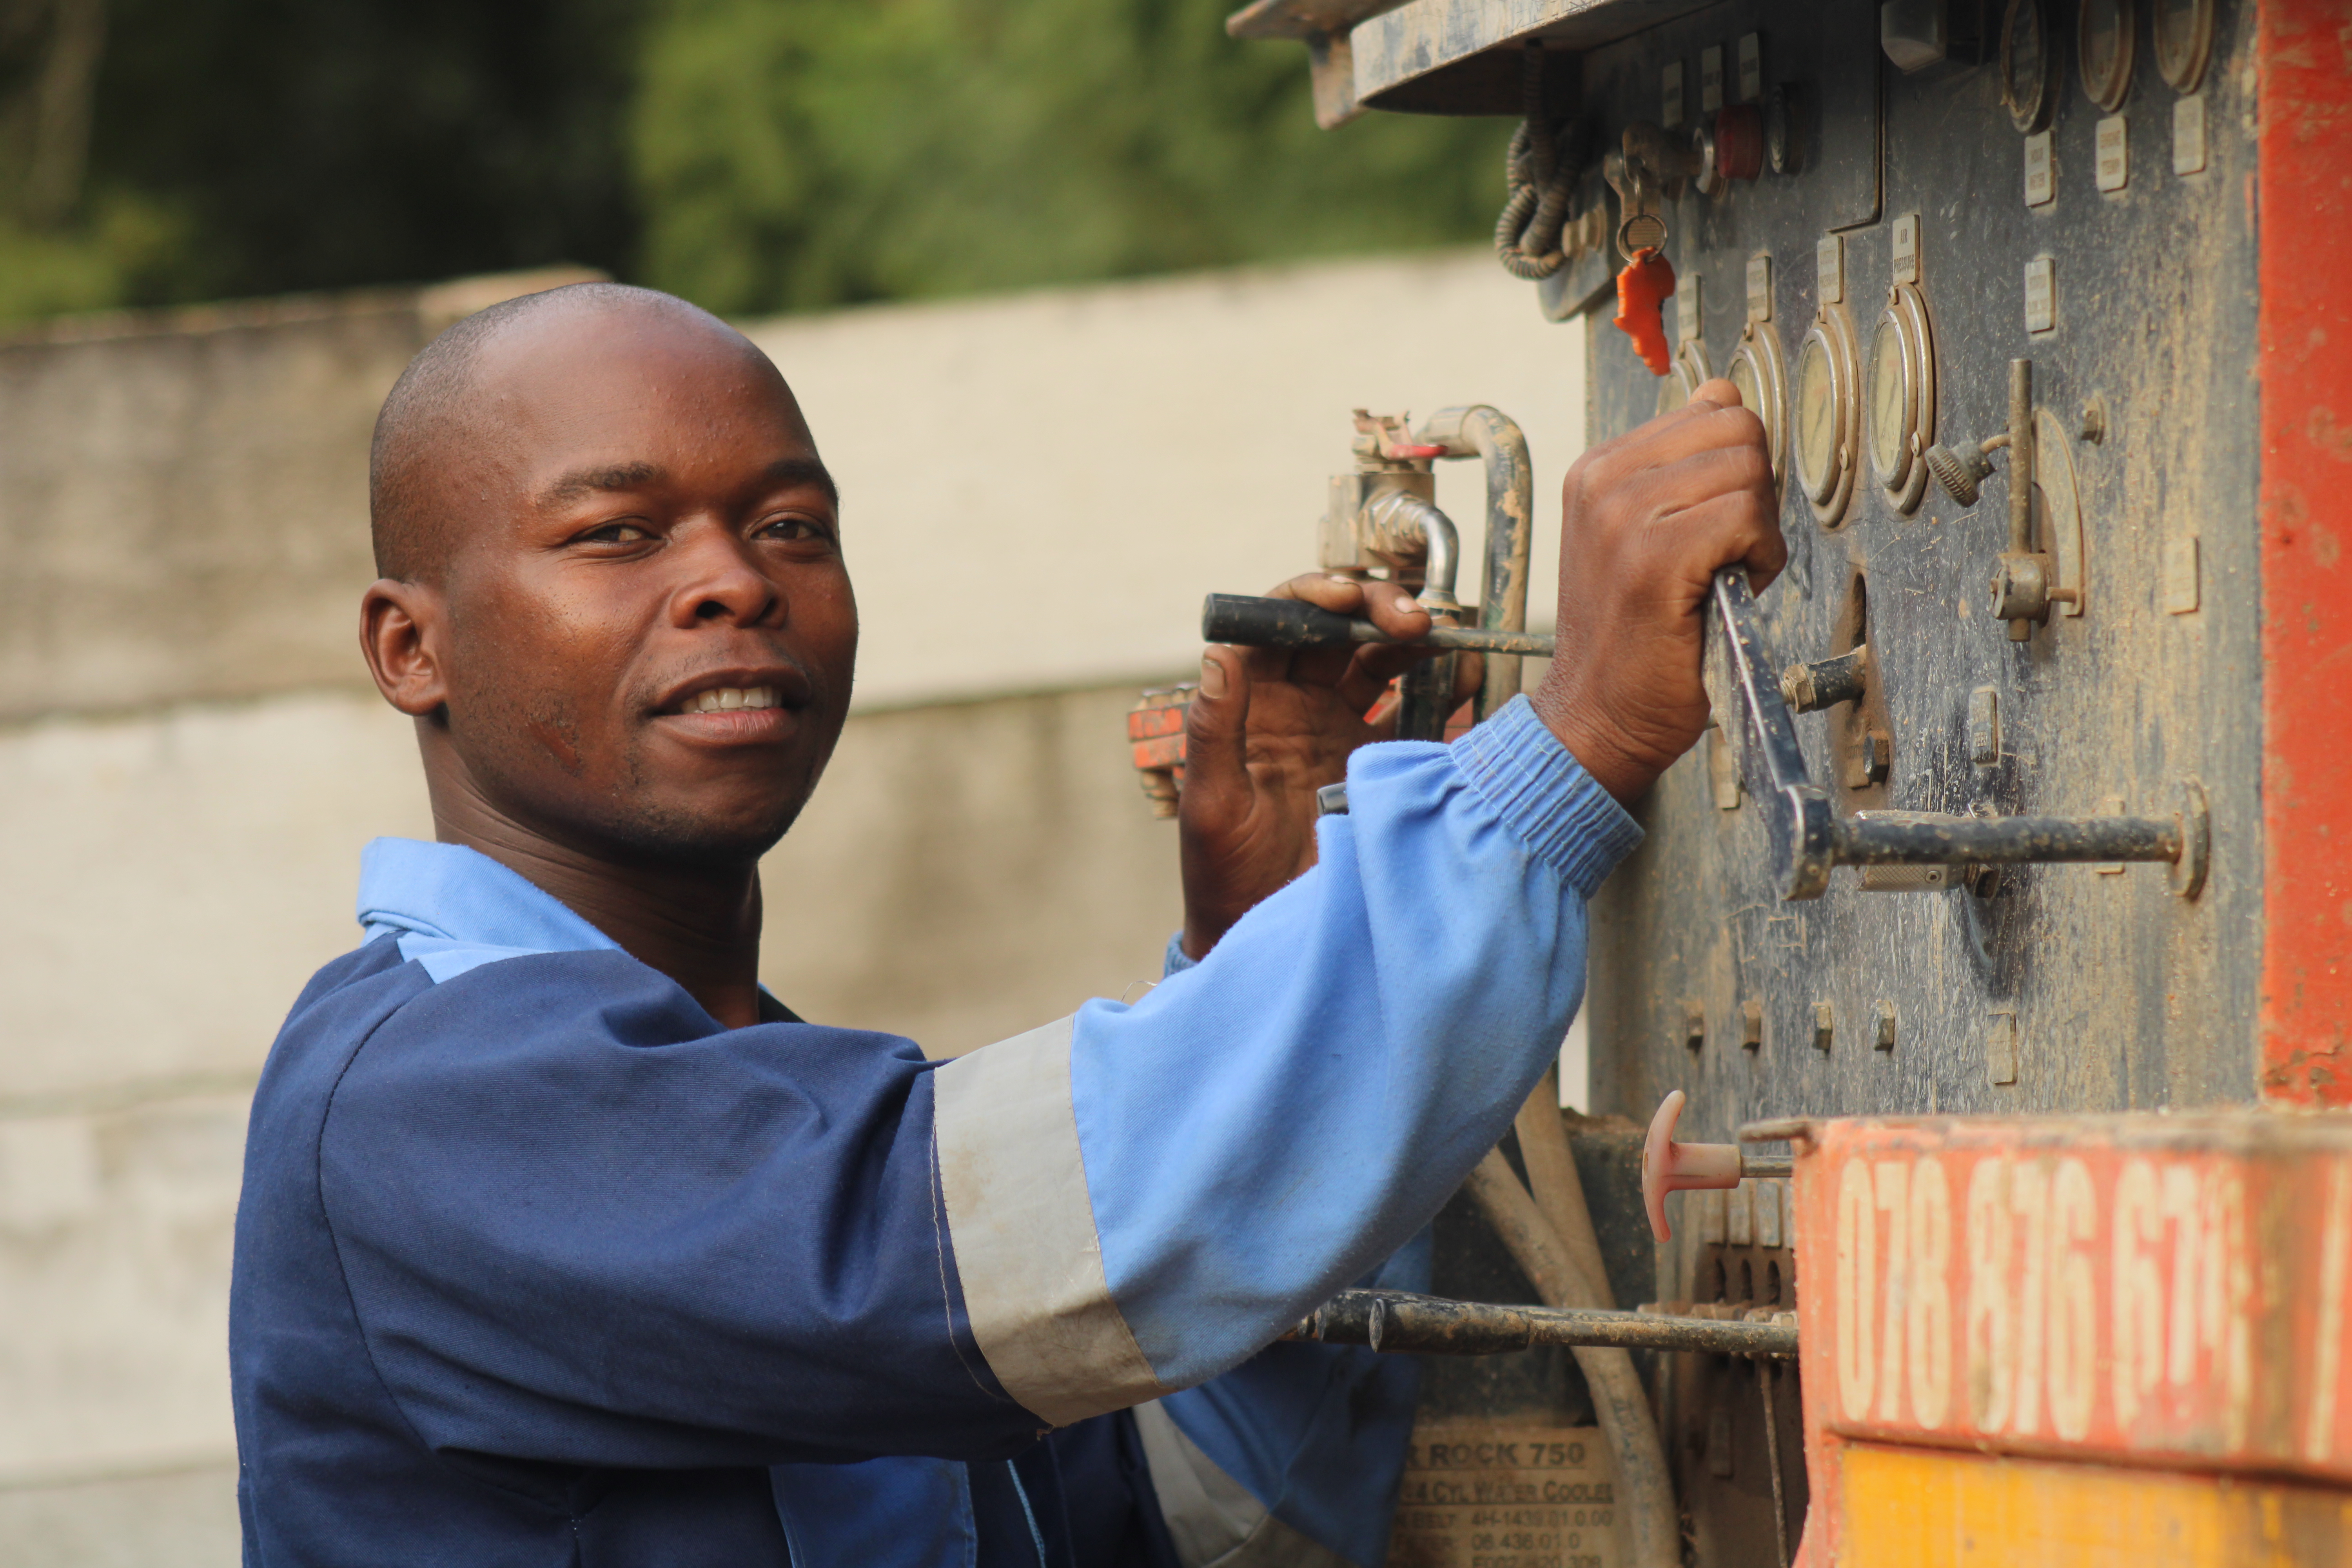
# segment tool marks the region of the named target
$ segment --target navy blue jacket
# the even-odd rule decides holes
[[[1350,768],[1351,816],[1323,826],[1321,864],[1131,1008],[1109,1002],[946,1064],[897,1037],[773,1018],[732,1031],[549,895],[468,849],[391,840],[370,847],[361,898],[363,945],[321,970],[294,1005],[256,1093],[237,1229],[230,1342],[249,1563],[971,1565],[1378,1563],[1411,1415],[1409,1368],[1360,1352],[1270,1342],[1334,1289],[1372,1275],[1417,1283],[1416,1233],[1502,1130],[1549,1058],[1581,993],[1584,900],[1638,832],[1520,705],[1456,744],[1371,747]]]

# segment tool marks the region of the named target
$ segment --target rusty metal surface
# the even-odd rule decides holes
[[[1299,1325],[1288,1338],[1370,1346],[1376,1351],[1452,1355],[1490,1355],[1525,1351],[1539,1344],[1601,1346],[1636,1350],[1786,1358],[1797,1356],[1800,1336],[1796,1322],[1607,1310],[1565,1309],[1468,1302],[1396,1291],[1351,1290],[1339,1293]]]
[[[2199,899],[2176,898],[2163,867],[2033,866],[1938,890],[1864,894],[1855,872],[1837,871],[1812,903],[1784,904],[1770,874],[1768,812],[1743,790],[1727,811],[1701,747],[1636,807],[1649,836],[1599,899],[1590,1002],[1595,1102],[1641,1118],[1673,1087],[1690,1092],[1690,1134],[1720,1137],[1751,1118],[1884,1112],[2189,1107],[2252,1098],[2263,931],[2256,542],[2249,515],[2257,457],[2245,13],[2224,0],[2208,98],[2208,169],[2175,177],[2166,161],[2174,92],[2144,71],[2125,105],[2133,145],[2130,184],[2114,195],[2092,189],[2094,113],[2069,82],[2053,129],[2057,200],[2026,207],[2021,151],[1989,68],[1862,73],[1885,101],[1867,114],[1822,103],[1815,167],[1669,204],[1670,255],[1706,302],[1699,338],[1721,364],[1745,328],[1748,262],[1769,258],[1769,330],[1790,352],[1821,308],[1815,247],[1855,211],[1864,184],[1884,190],[1871,222],[1840,228],[1843,308],[1866,328],[1893,282],[1892,219],[1918,215],[1917,281],[1934,324],[1938,430],[1980,436],[2007,426],[2011,359],[2032,358],[2037,411],[2054,416],[2081,517],[2082,614],[2056,614],[2018,643],[1985,614],[1985,586],[2010,537],[2006,470],[1966,510],[1936,489],[1909,515],[1866,472],[1837,528],[1819,524],[1792,477],[1783,499],[1790,565],[1757,601],[1774,669],[1869,645],[1870,698],[1891,744],[1887,776],[1861,784],[1838,762],[1847,709],[1793,721],[1805,765],[1843,819],[1863,809],[2068,820],[2113,816],[2126,840],[2173,815],[2181,781],[2200,780],[2210,804],[2210,871]],[[1763,30],[1763,80],[1819,84],[1818,63],[1874,40],[1874,6],[1845,0],[1818,10],[1722,5],[1584,58],[1584,110],[1604,130],[1658,114],[1659,66]],[[1590,437],[1605,438],[1651,416],[1658,384],[1602,323],[1589,332]],[[2167,548],[2198,533],[2202,590],[2192,613],[2167,612]],[[2022,303],[2025,263],[2046,255],[2058,280],[2057,330],[2028,334]],[[1992,693],[1998,747],[1979,766],[1969,721],[1976,692]],[[1679,1292],[1693,1259],[1668,1253],[1661,1289]],[[2077,435],[2092,404],[2105,405],[2097,440]],[[1872,164],[1871,180],[1839,169],[1847,157]]]

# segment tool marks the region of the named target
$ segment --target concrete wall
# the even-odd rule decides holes
[[[357,851],[375,834],[430,835],[408,727],[365,688],[352,613],[367,577],[363,452],[374,405],[407,355],[445,321],[515,288],[492,279],[432,291],[79,323],[0,346],[0,1561],[15,1566],[235,1562],[234,1470],[221,1342],[245,1102],[281,1012],[313,967],[348,947]],[[1580,344],[1481,257],[1450,256],[1200,278],[761,324],[751,330],[793,381],[845,493],[849,552],[866,625],[856,713],[817,800],[767,867],[769,984],[810,1017],[911,1033],[933,1051],[962,1050],[1151,981],[1177,912],[1172,827],[1149,819],[1124,760],[1119,721],[1136,683],[1187,671],[1203,590],[1261,587],[1308,564],[1325,474],[1345,464],[1348,408],[1491,400],[1528,424],[1542,484],[1554,483],[1580,428]],[[1459,518],[1477,513],[1477,475],[1450,468],[1441,494]]]

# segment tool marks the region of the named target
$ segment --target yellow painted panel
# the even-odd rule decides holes
[[[2319,1568],[2352,1563],[2352,1492],[2088,1465],[2011,1459],[1860,1444],[1843,1448],[1843,1532],[1839,1568]]]

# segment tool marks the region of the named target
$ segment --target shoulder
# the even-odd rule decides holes
[[[525,1110],[568,1123],[580,1118],[709,1115],[720,1107],[787,1106],[902,1095],[929,1066],[913,1042],[886,1034],[776,1021],[732,1030],[719,1023],[675,981],[623,952],[606,950],[531,953],[486,963],[415,990],[373,1030],[335,1090],[336,1113],[382,1114],[403,1123],[415,1107],[445,1117],[466,1108],[500,1123]]]

